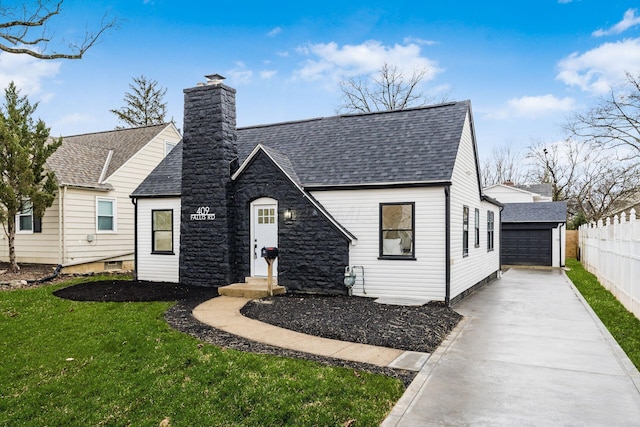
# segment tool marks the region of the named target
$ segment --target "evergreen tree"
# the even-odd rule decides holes
[[[134,127],[161,124],[165,122],[167,103],[162,101],[167,89],[158,86],[158,82],[154,80],[149,80],[143,75],[133,78],[134,84],[129,85],[131,92],[126,92],[124,99],[126,106],[116,110],[109,110],[116,115],[120,121],[125,123],[127,126],[116,126],[117,130],[127,127]]]
[[[62,143],[62,139],[49,140],[50,130],[41,119],[34,120],[33,115],[39,104],[31,105],[26,96],[22,97],[12,81],[5,90],[5,101],[0,112],[0,168],[2,175],[0,182],[0,221],[8,238],[10,267],[13,272],[19,270],[15,250],[16,216],[20,213],[30,209],[33,217],[41,218],[47,208],[53,204],[57,187],[54,172],[45,169],[45,162]]]

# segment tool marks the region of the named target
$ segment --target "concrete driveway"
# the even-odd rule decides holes
[[[391,426],[640,426],[640,374],[573,286],[562,270],[511,269],[499,279],[486,286],[454,308],[466,317],[431,357],[382,425]]]

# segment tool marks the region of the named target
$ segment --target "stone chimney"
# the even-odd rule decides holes
[[[180,266],[180,282],[186,285],[209,286],[219,287],[230,284],[230,258],[232,238],[229,233],[232,219],[229,214],[231,174],[231,165],[237,162],[237,139],[235,98],[236,90],[221,83],[224,77],[216,74],[207,76],[207,83],[184,90],[184,123],[182,173]]]

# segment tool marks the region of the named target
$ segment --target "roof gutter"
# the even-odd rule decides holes
[[[75,189],[92,190],[106,192],[113,190],[113,187],[109,184],[104,184],[104,186],[87,185],[63,183],[59,185],[69,188]]]
[[[451,180],[439,180],[437,181],[414,181],[392,182],[369,183],[359,184],[342,184],[332,185],[316,184],[304,185],[304,188],[309,191],[320,191],[343,190],[366,189],[377,189],[400,188],[438,187],[451,185]]]

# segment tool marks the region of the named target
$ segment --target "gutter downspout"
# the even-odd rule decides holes
[[[451,262],[450,258],[451,254],[451,222],[450,215],[451,211],[450,200],[450,185],[446,184],[444,189],[445,197],[445,304],[450,307],[451,283]]]
[[[59,257],[58,264],[64,264],[65,258],[65,219],[64,217],[67,186],[63,185],[59,194],[59,225]]]
[[[134,274],[135,280],[138,280],[138,255],[137,257],[138,251],[138,227],[137,229],[138,221],[138,211],[137,200],[132,196],[131,200],[134,206]]]
[[[559,255],[559,266],[560,268],[565,267],[564,263],[562,262],[563,258],[563,249],[565,249],[566,245],[566,238],[564,242],[563,241],[563,230],[566,225],[565,223],[560,223],[559,222],[558,227]]]

